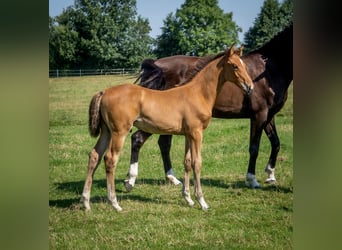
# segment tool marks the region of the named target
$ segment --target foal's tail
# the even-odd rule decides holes
[[[91,100],[89,108],[89,122],[88,124],[89,128],[89,132],[92,137],[96,137],[99,135],[100,131],[100,125],[101,119],[100,106],[102,97],[104,93],[104,92],[101,91],[96,94],[95,94]]]

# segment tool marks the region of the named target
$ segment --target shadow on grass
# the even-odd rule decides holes
[[[81,194],[83,190],[84,181],[77,181],[73,182],[55,183],[56,189],[65,192],[74,193],[78,198],[61,199],[49,200],[49,207],[68,208],[79,208],[80,206]],[[129,200],[152,203],[172,203],[167,201],[167,197],[162,201],[158,198],[150,198],[143,196],[134,194],[134,189],[130,192],[126,191],[123,185],[124,179],[116,179],[116,192],[119,200],[129,199]],[[222,179],[203,178],[201,181],[202,186],[207,186],[226,189],[230,188],[237,189],[249,189],[245,185],[245,181],[237,181],[230,184],[225,183]],[[104,179],[102,180],[94,180],[92,185],[92,189],[103,189],[105,193],[103,196],[91,196],[91,203],[102,203],[107,202],[106,190],[106,180]],[[261,188],[258,189],[261,191],[275,192],[288,193],[293,193],[292,187],[286,187],[275,185],[263,184]],[[136,181],[136,185],[147,185],[158,186],[167,184],[167,180],[155,179],[139,179]],[[179,179],[183,182],[185,180]]]
[[[291,187],[286,187],[275,184],[269,184],[263,183],[260,188],[256,189],[257,190],[274,192],[289,193],[293,193],[293,188]],[[247,188],[244,181],[236,181],[231,184],[231,187],[234,189],[249,189],[248,186]]]
[[[83,189],[84,181],[77,181],[73,182],[56,183],[55,185],[57,189],[67,193],[73,193],[79,197],[76,198],[66,199],[54,199],[56,200],[49,199],[49,206],[52,207],[78,209],[81,207],[81,196]],[[116,182],[116,188],[115,190],[119,201],[128,199],[134,201],[144,202],[149,203],[168,203],[173,204],[173,202],[168,202],[166,198],[161,201],[159,197],[153,198],[149,198],[145,196],[137,195],[132,192],[127,192],[123,186],[124,180],[119,178]],[[106,180],[105,179],[101,180],[94,180],[92,184],[92,189],[104,189],[104,195],[99,196],[91,196],[90,201],[92,203],[103,203],[107,202]],[[166,181],[154,179],[143,179],[141,180],[137,180],[136,185],[143,184],[151,185],[156,186],[165,185]],[[122,187],[119,190],[117,187]]]

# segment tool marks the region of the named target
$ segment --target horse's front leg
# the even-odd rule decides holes
[[[108,199],[111,204],[118,212],[123,210],[122,209],[117,200],[115,189],[115,171],[118,161],[121,150],[123,146],[126,135],[125,133],[121,133],[113,132],[110,146],[105,156],[105,163],[106,171],[107,187]]]
[[[259,151],[260,141],[262,132],[262,128],[263,120],[262,122],[260,118],[255,120],[251,117],[250,128],[250,138],[249,153],[250,155],[248,168],[246,176],[246,180],[245,182],[246,186],[253,188],[259,188],[260,186],[256,179],[255,172],[256,161],[258,156]]]
[[[138,165],[139,153],[141,148],[145,142],[152,134],[145,132],[141,130],[137,130],[131,137],[131,152],[130,167],[127,175],[129,179],[124,181],[124,185],[127,191],[130,192],[133,188],[135,184],[136,179],[138,175]]]
[[[164,168],[165,175],[167,180],[169,180],[172,184],[177,185],[181,184],[181,181],[180,181],[176,178],[173,170],[172,167],[170,156],[170,151],[172,139],[172,135],[160,135],[159,137],[158,144],[161,152]]]
[[[190,192],[190,175],[192,167],[191,166],[191,158],[190,145],[188,140],[186,137],[185,142],[185,148],[184,167],[184,182],[182,192],[182,194],[184,198],[190,206],[193,206],[194,204],[193,200],[191,199]]]
[[[100,162],[103,155],[109,144],[110,138],[109,132],[104,128],[102,128],[100,137],[99,138],[95,146],[89,154],[88,167],[88,171],[87,175],[82,194],[81,201],[86,210],[90,210],[90,198],[92,182],[94,174]]]
[[[276,182],[275,173],[275,168],[278,152],[279,154],[280,147],[280,143],[278,135],[276,129],[274,117],[273,117],[271,121],[265,126],[264,130],[268,137],[271,144],[271,152],[269,160],[266,166],[265,171],[267,173],[268,177],[265,181],[265,183],[270,183],[268,184],[274,183]]]
[[[196,198],[200,204],[202,209],[203,210],[207,210],[209,207],[207,203],[205,202],[201,186],[200,176],[201,176],[202,159],[201,152],[202,145],[203,131],[196,131],[196,130],[192,132],[191,142],[190,140],[191,160],[192,160],[191,164],[194,171],[194,193]]]

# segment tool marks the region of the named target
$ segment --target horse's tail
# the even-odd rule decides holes
[[[101,115],[100,110],[100,106],[103,94],[105,93],[101,91],[102,92],[99,92],[92,97],[89,107],[89,122],[88,124],[89,128],[89,132],[92,137],[96,137],[99,135],[100,131]]]
[[[137,81],[140,80],[140,81],[139,85],[143,87],[152,89],[163,90],[165,87],[165,83],[163,70],[155,64],[155,60],[151,59],[146,59],[142,62],[141,67],[141,73]]]

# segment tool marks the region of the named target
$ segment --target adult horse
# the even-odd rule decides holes
[[[115,170],[125,138],[133,126],[150,133],[185,135],[184,178],[184,187],[182,191],[183,196],[190,206],[195,205],[190,196],[190,171],[194,170],[194,193],[203,210],[209,208],[203,196],[200,180],[201,166],[201,151],[203,131],[209,124],[216,97],[224,82],[230,81],[245,88],[253,88],[253,83],[246,71],[245,65],[241,59],[242,47],[236,52],[233,46],[224,53],[214,57],[205,67],[197,68],[198,72],[189,83],[178,88],[174,88],[164,91],[153,90],[132,84],[123,84],[109,88],[94,95],[91,101],[89,109],[89,130],[91,135],[95,137],[100,136],[89,156],[88,171],[82,195],[83,204],[86,209],[90,210],[90,194],[93,176],[106,150],[105,159],[108,198],[112,206],[118,211],[122,210],[117,200],[115,190]],[[132,165],[130,169],[131,174],[137,171],[137,166]],[[192,98],[185,98],[191,93]]]
[[[268,137],[271,144],[271,153],[265,171],[268,175],[265,183],[272,183],[276,181],[275,174],[275,168],[277,156],[280,149],[280,143],[276,128],[274,117],[281,109],[286,101],[288,88],[293,79],[293,25],[291,24],[279,33],[263,46],[241,57],[247,66],[247,70],[255,85],[253,93],[247,94],[236,85],[229,83],[224,84],[221,91],[217,97],[213,111],[212,116],[218,118],[250,118],[250,125],[249,162],[246,177],[246,185],[253,188],[260,187],[255,175],[255,169],[259,148],[262,131],[263,129]],[[185,84],[188,80],[193,68],[198,64],[204,64],[210,61],[210,57],[172,56],[155,60],[147,59],[142,64],[142,73],[140,77],[140,85],[148,88],[152,88],[162,90]],[[166,178],[175,184],[181,183],[174,175],[169,155],[172,137],[171,135],[160,135],[158,142],[162,156]],[[137,165],[140,149],[144,143],[152,134],[139,130],[131,136],[131,165]],[[137,172],[133,173],[128,172],[129,179],[125,181],[125,186],[128,191],[132,190],[136,178]]]

